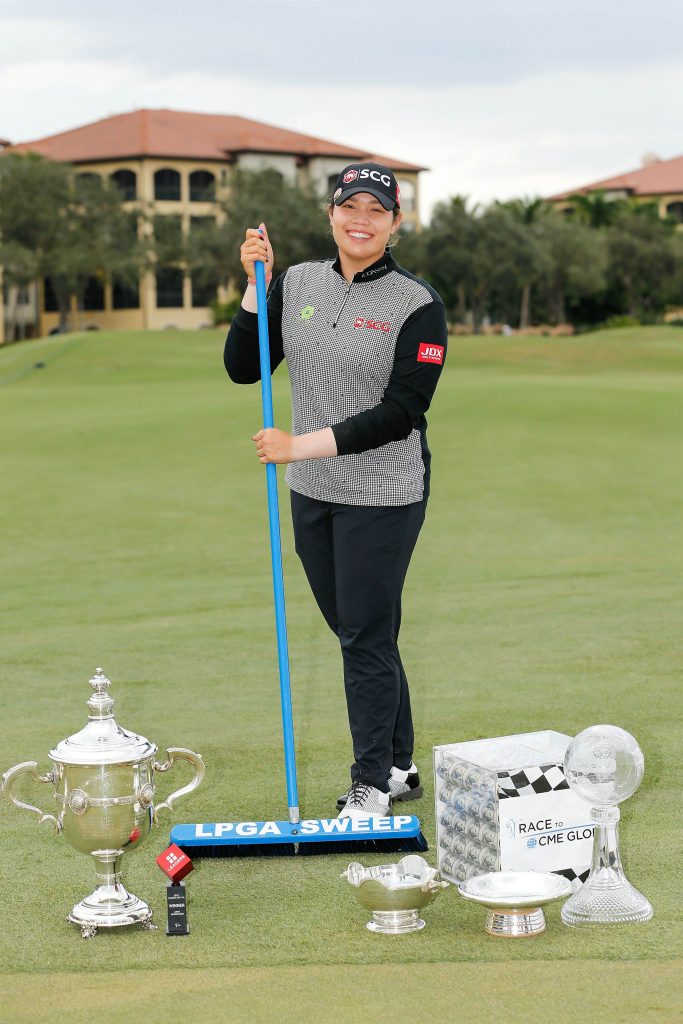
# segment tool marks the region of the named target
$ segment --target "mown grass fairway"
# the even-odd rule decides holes
[[[495,941],[483,933],[483,911],[448,891],[426,910],[427,929],[413,936],[379,937],[364,930],[365,916],[337,876],[354,856],[200,862],[188,881],[191,936],[169,940],[164,934],[164,880],[153,859],[167,845],[167,826],[125,862],[127,886],[154,907],[160,931],[121,930],[84,942],[65,915],[94,885],[93,865],[35,819],[2,804],[0,832],[2,1020],[7,1022],[230,1021],[468,1021],[673,1021],[681,1019],[680,796],[683,570],[683,330],[652,327],[567,339],[454,339],[430,420],[433,496],[406,587],[402,649],[411,684],[426,798],[415,806],[433,845],[431,746],[438,743],[553,727],[572,734],[593,723],[613,722],[636,734],[646,754],[646,776],[640,791],[622,807],[622,852],[627,872],[656,908],[650,925],[579,933],[562,926],[554,906],[545,935],[530,941]],[[2,769],[31,758],[47,769],[49,748],[85,724],[89,675],[100,664],[112,680],[117,721],[160,745],[189,746],[206,756],[207,783],[176,808],[175,822],[286,817],[264,479],[248,438],[259,425],[259,388],[232,386],[223,372],[219,332],[160,334],[81,334],[24,344],[0,351],[0,427],[2,431]],[[306,817],[328,816],[346,780],[350,751],[337,646],[315,607],[291,544],[287,497],[282,491],[284,550],[301,805]],[[276,417],[288,425],[286,372],[275,377]],[[23,797],[52,811],[50,787],[25,787]],[[164,796],[187,778],[180,767],[156,780]]]

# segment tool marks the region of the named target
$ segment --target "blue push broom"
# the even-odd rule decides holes
[[[175,825],[171,831],[171,841],[192,857],[226,857],[334,853],[361,851],[420,852],[429,849],[421,831],[419,819],[414,815],[356,818],[301,819],[299,812],[282,563],[276,465],[268,462],[266,469],[271,554],[276,624],[285,767],[289,820],[226,822]],[[268,329],[265,270],[262,262],[255,262],[261,383],[264,428],[274,426]]]

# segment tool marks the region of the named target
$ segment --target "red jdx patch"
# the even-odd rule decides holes
[[[417,361],[437,364],[442,365],[444,356],[445,346],[422,342],[419,345],[417,357]]]

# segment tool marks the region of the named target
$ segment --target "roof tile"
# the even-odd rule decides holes
[[[566,200],[573,194],[583,194],[597,190],[614,191],[624,190],[635,196],[651,196],[655,195],[683,193],[683,155],[669,160],[656,160],[640,168],[550,197],[553,201]]]
[[[165,109],[142,109],[112,116],[77,128],[40,139],[9,146],[7,151],[18,153],[32,151],[54,160],[79,163],[146,157],[209,160],[227,160],[240,152],[285,153],[308,157],[321,156],[337,157],[345,162],[363,159],[372,159],[386,164],[396,171],[419,171],[427,168],[391,158],[372,155],[363,150],[233,115],[224,115],[184,112]]]

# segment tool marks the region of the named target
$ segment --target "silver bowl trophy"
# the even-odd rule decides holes
[[[369,931],[386,934],[402,934],[420,930],[426,925],[419,915],[419,911],[432,901],[440,890],[448,887],[448,883],[440,879],[439,872],[418,855],[409,855],[395,863],[366,868],[358,862],[352,862],[340,877],[346,879],[355,889],[356,898],[361,905],[372,911],[372,919],[365,925]]]
[[[565,775],[570,786],[580,797],[592,805],[591,816],[596,825],[590,874],[582,888],[565,903],[561,912],[562,921],[571,926],[646,922],[653,916],[653,909],[648,900],[628,882],[621,865],[618,840],[619,803],[631,796],[638,789],[644,773],[643,753],[634,737],[622,729],[611,725],[596,725],[583,731],[574,738],[567,749],[564,764]]]
[[[121,879],[123,854],[141,847],[162,808],[170,808],[176,799],[191,792],[200,785],[205,773],[204,762],[198,754],[184,748],[168,748],[163,762],[156,761],[157,746],[145,738],[120,727],[113,717],[113,700],[107,693],[110,683],[99,667],[90,682],[94,691],[87,703],[90,712],[88,722],[81,731],[60,742],[49,754],[53,764],[52,771],[38,775],[36,761],[24,762],[9,769],[2,777],[2,792],[7,802],[38,816],[39,822],[52,821],[73,848],[94,858],[98,884],[94,891],[71,910],[68,920],[80,927],[84,939],[93,936],[99,928],[109,928],[138,923],[145,928],[155,928],[149,906],[124,888]],[[59,809],[56,817],[18,799],[13,793],[14,784],[25,774],[36,782],[50,784]],[[155,806],[155,772],[167,772],[178,759],[188,760],[196,771],[191,782]]]
[[[571,882],[563,876],[549,872],[525,871],[506,871],[484,874],[471,878],[458,885],[459,894],[466,899],[483,905],[488,911],[484,929],[491,935],[498,937],[528,937],[540,934],[545,930],[546,923],[543,906],[555,900],[568,896],[572,890]]]

